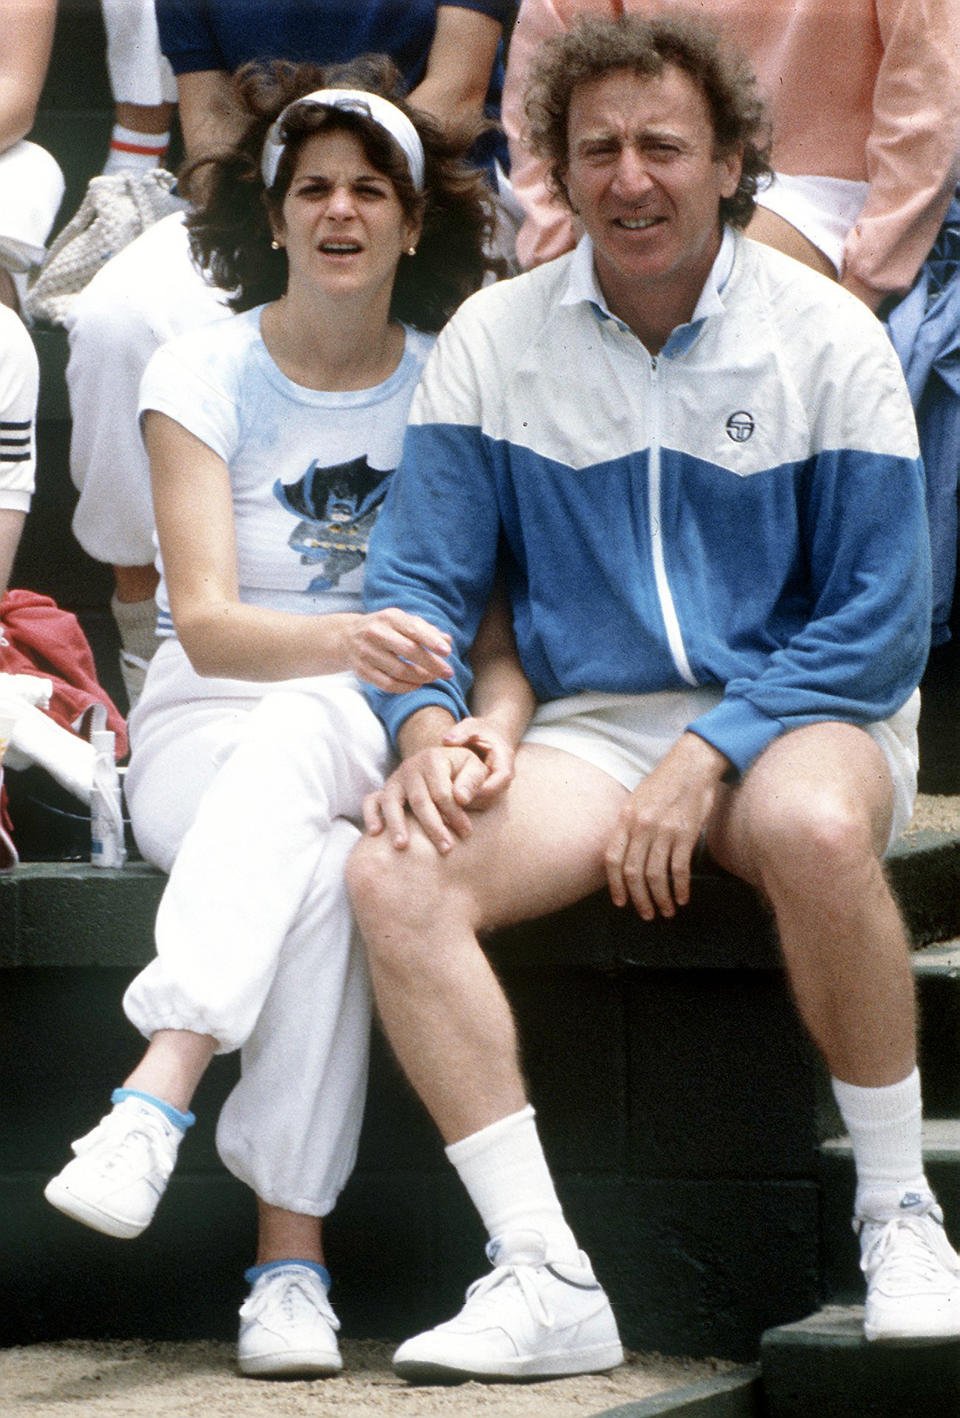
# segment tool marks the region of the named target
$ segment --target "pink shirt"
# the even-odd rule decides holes
[[[523,99],[533,55],[544,38],[566,30],[581,13],[609,16],[684,11],[714,20],[749,55],[771,110],[774,133],[773,166],[786,174],[834,177],[870,183],[866,203],[845,244],[842,284],[869,301],[908,289],[932,244],[960,176],[960,0],[523,0],[512,40],[502,114],[510,141],[515,191],[529,215],[517,240],[521,262],[527,267],[559,254],[573,244],[573,225],[567,208],[549,197],[544,184],[545,166],[522,145]]]

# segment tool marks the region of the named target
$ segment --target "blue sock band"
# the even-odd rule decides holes
[[[148,1103],[156,1108],[174,1125],[183,1133],[196,1122],[195,1115],[191,1112],[182,1112],[166,1102],[144,1092],[132,1089],[122,1088],[116,1088],[111,1095],[111,1103],[116,1104],[130,1097],[139,1099]]]
[[[261,1276],[275,1270],[292,1266],[308,1268],[319,1276],[327,1292],[331,1289],[331,1276],[325,1267],[319,1263],[308,1260],[295,1258],[287,1258],[272,1261],[248,1268],[244,1273],[244,1279],[251,1288]]]

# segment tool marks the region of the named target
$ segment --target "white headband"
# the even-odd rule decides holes
[[[362,90],[333,88],[316,91],[295,100],[283,110],[266,135],[261,161],[261,172],[266,188],[272,187],[285,143],[281,140],[282,125],[290,113],[301,105],[310,104],[355,112],[371,120],[387,132],[400,147],[406,157],[413,183],[417,191],[422,191],[424,182],[424,149],[418,133],[412,122],[395,104],[378,94]]]

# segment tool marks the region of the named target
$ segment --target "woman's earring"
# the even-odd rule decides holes
[[[416,255],[417,250],[416,246],[412,245],[406,249],[406,254],[412,257]]]
[[[271,240],[271,249],[275,250],[282,250],[282,244],[276,239]]]

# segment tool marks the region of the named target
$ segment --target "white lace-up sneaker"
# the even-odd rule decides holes
[[[326,1289],[320,1276],[308,1266],[292,1262],[261,1274],[256,1280],[249,1296],[240,1309],[240,1327],[238,1349],[238,1367],[243,1375],[264,1377],[318,1377],[338,1373],[343,1367],[336,1337],[340,1324],[328,1300]]]
[[[515,1232],[488,1244],[487,1253],[494,1270],[468,1288],[465,1305],[456,1317],[403,1343],[392,1360],[398,1375],[414,1382],[446,1382],[469,1379],[504,1380],[531,1379],[609,1370],[622,1363],[623,1353],[612,1309],[583,1252],[575,1261],[548,1260],[544,1239],[537,1232]]]
[[[92,1131],[71,1145],[76,1156],[45,1187],[44,1196],[55,1208],[97,1231],[126,1240],[138,1236],[150,1223],[172,1173],[183,1132],[156,1107],[145,1100],[128,1096],[119,1101]]]
[[[853,1225],[861,1240],[861,1267],[867,1279],[864,1330],[867,1340],[939,1339],[960,1336],[960,1259],[945,1235],[942,1211],[930,1193],[912,1193],[904,1195],[895,1214],[880,1220],[868,1215],[856,1218]]]

